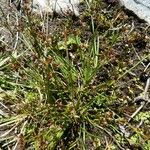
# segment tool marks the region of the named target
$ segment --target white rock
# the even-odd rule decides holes
[[[51,13],[55,11],[56,12],[61,14],[65,14],[69,12],[71,12],[75,14],[77,17],[79,14],[79,7],[78,9],[79,4],[79,0],[33,0],[32,7],[33,5],[33,11],[40,12],[38,13],[43,12],[49,12]]]
[[[150,0],[119,0],[122,5],[123,5],[128,9],[134,12],[139,18],[145,20],[150,26]]]

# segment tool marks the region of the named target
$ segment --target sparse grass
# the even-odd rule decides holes
[[[139,79],[141,73],[149,73],[149,62],[150,58],[149,47],[149,28],[143,29],[138,26],[131,26],[136,22],[130,20],[118,6],[111,7],[100,1],[94,1],[90,3],[86,2],[85,5],[87,9],[82,13],[79,19],[74,21],[71,17],[58,19],[50,16],[41,17],[29,14],[27,10],[22,15],[14,10],[11,10],[10,19],[5,13],[0,28],[7,30],[0,35],[0,99],[0,149],[17,149],[21,150],[26,149],[48,150],[57,149],[81,149],[85,150],[92,149],[134,149],[139,148],[147,150],[150,149],[149,124],[149,112],[148,104],[133,118],[129,121],[130,116],[140,107],[133,102],[134,98],[144,92],[145,85]],[[7,31],[9,34],[8,40],[4,37]],[[144,82],[148,79],[147,75]]]

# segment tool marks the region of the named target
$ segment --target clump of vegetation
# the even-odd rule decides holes
[[[149,50],[150,46],[149,33],[149,28],[144,23],[140,24],[137,19],[126,15],[124,11],[116,3],[113,7],[102,1],[89,1],[82,3],[81,7],[86,8],[81,14],[79,18],[72,16],[62,17],[45,14],[42,16],[32,15],[27,8],[21,13],[12,8],[5,14],[2,8],[0,9],[3,16],[2,22],[0,26],[2,32],[0,34],[0,134],[0,149],[37,149],[41,150],[48,149],[108,149],[143,149],[147,150],[150,148],[149,119],[149,66],[150,55]]]

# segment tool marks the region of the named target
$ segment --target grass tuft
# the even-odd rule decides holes
[[[81,15],[75,21],[72,16],[61,17],[47,14],[40,16],[33,14],[25,7],[23,12],[19,12],[11,6],[7,12],[0,6],[0,14],[3,18],[0,27],[0,149],[6,149],[20,150],[27,149],[47,150],[68,149],[136,149],[150,149],[149,124],[149,64],[150,55],[149,50],[149,28],[144,24],[140,24],[137,19],[131,16],[127,16],[120,6],[116,4],[112,6],[101,0],[102,1],[86,1],[81,4]],[[144,95],[139,100],[138,96]],[[142,81],[144,72],[144,82]]]

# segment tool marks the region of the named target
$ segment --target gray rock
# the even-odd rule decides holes
[[[77,17],[79,14],[79,7],[78,9],[79,4],[79,0],[33,0],[32,7],[33,5],[33,11],[41,13],[42,12],[49,12],[51,13],[55,11],[56,12],[61,14],[65,14],[69,12],[71,12],[75,14]]]
[[[140,19],[145,20],[150,26],[150,0],[119,0],[121,4],[122,5],[126,7],[128,9],[134,12]]]

